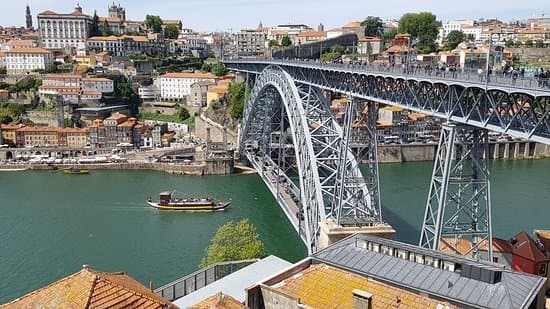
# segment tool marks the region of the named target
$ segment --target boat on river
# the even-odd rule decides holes
[[[182,198],[174,197],[173,194],[175,192],[163,192],[159,194],[159,202],[153,201],[151,197],[148,198],[146,202],[149,206],[159,209],[164,210],[177,210],[193,212],[204,212],[221,211],[225,210],[229,206],[230,202],[219,202],[215,201],[211,198],[207,197],[198,197]]]
[[[71,168],[65,169],[62,171],[66,174],[79,175],[85,174],[89,174],[90,171],[86,169],[81,169],[71,167]]]

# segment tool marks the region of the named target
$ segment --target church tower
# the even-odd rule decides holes
[[[33,24],[32,17],[29,5],[27,5],[26,8],[26,28],[27,30],[31,30],[33,27],[32,22]]]

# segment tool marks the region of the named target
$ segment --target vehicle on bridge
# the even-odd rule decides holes
[[[159,202],[154,202],[150,196],[147,200],[147,204],[152,207],[163,210],[176,210],[194,212],[202,212],[223,211],[229,206],[230,202],[215,202],[212,198],[208,197],[201,197],[197,198],[193,197],[189,198],[181,198],[173,197],[173,193],[176,191],[170,192],[166,191],[159,194]]]

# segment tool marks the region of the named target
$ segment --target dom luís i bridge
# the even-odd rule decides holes
[[[245,74],[248,88],[244,116],[240,133],[240,151],[248,158],[270,190],[311,253],[316,251],[332,242],[355,232],[390,235],[395,231],[384,221],[380,198],[376,135],[376,118],[378,104],[392,105],[444,119],[434,165],[419,245],[436,250],[443,246],[457,250],[454,240],[465,239],[471,242],[470,254],[477,258],[492,259],[492,246],[490,181],[488,165],[488,130],[545,144],[550,144],[550,90],[545,82],[536,79],[516,80],[509,78],[483,78],[456,71],[447,76],[366,65],[326,64],[310,61],[266,60],[233,60],[224,62],[230,70]],[[346,106],[343,126],[339,124],[331,111],[327,95],[338,93],[349,98]],[[488,256],[478,256],[478,248],[484,244],[489,248]],[[362,161],[369,163],[360,168]]]

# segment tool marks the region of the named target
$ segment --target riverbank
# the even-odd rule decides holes
[[[21,171],[25,170],[48,171],[62,170],[64,169],[71,168],[93,170],[139,170],[162,171],[170,174],[179,175],[192,175],[196,176],[207,175],[225,175],[232,174],[225,167],[224,162],[218,162],[221,167],[217,168],[208,162],[197,164],[175,164],[165,163],[143,162],[128,162],[124,163],[109,163],[87,164],[12,164],[0,166],[0,171]]]

